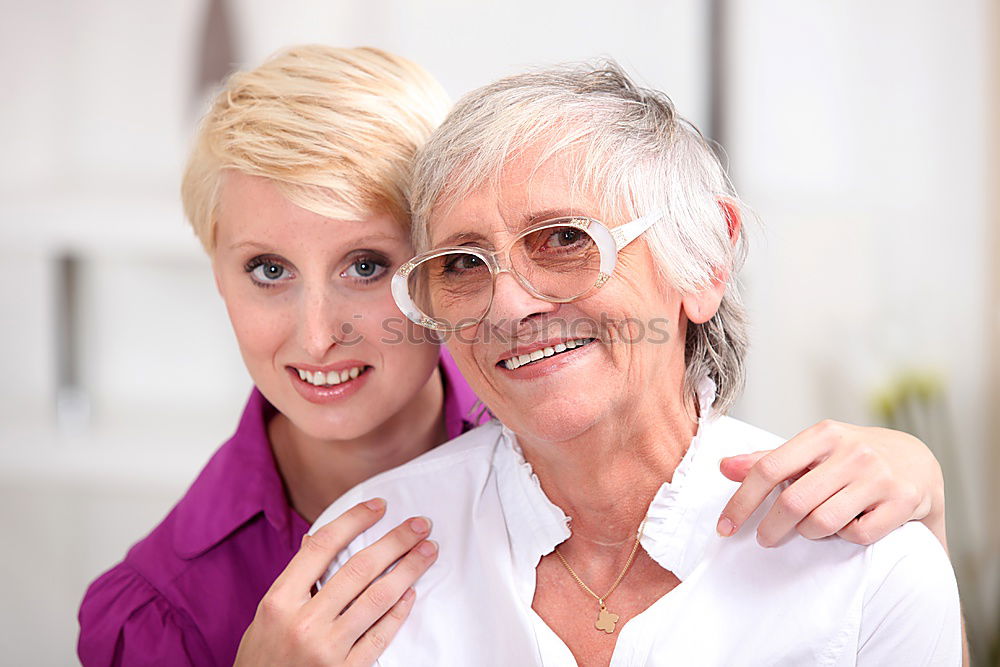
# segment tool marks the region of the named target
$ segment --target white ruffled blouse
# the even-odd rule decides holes
[[[794,536],[777,548],[764,549],[755,542],[755,527],[765,513],[758,511],[736,536],[724,539],[714,533],[718,515],[737,486],[719,474],[721,457],[776,447],[780,438],[711,410],[716,389],[709,379],[700,386],[700,419],[697,433],[669,483],[664,483],[649,506],[641,545],[654,560],[682,580],[678,586],[619,628],[611,666],[668,665],[961,665],[960,620],[957,590],[949,560],[936,539],[919,523],[909,523],[871,547],[861,547],[836,538],[814,541]],[[412,461],[360,484],[328,508],[313,527],[312,532],[358,502],[377,496],[387,499],[387,517],[351,543],[323,578],[410,515],[426,515],[434,521],[432,538],[440,543],[439,559],[416,585],[417,600],[411,615],[378,662],[382,666],[567,666],[576,664],[569,649],[532,609],[537,562],[570,536],[571,519],[547,498],[511,432],[494,420]]]

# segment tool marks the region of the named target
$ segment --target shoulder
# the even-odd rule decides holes
[[[222,445],[212,456],[185,492],[162,520],[146,536],[131,547],[121,565],[161,590],[198,563],[198,557],[228,538],[259,509],[244,503],[223,489],[241,487],[233,482],[247,475],[232,464],[238,443],[231,439]],[[206,507],[213,507],[213,512],[206,512]]]
[[[957,584],[948,556],[938,541],[922,523],[910,521],[867,549],[868,563],[858,642],[858,665],[906,664],[919,665],[960,665],[962,661],[961,617]]]
[[[878,580],[886,580],[905,575],[916,569],[925,575],[932,572],[953,578],[952,568],[947,554],[937,539],[921,522],[911,521],[896,529],[879,541],[868,546],[869,566],[870,576]]]
[[[428,517],[434,525],[434,539],[442,543],[450,541],[460,544],[469,538],[476,511],[483,511],[482,503],[489,505],[491,501],[482,497],[491,495],[494,458],[497,447],[503,443],[504,433],[501,425],[493,419],[403,465],[380,474],[354,487],[325,510],[312,526],[309,533],[314,533],[358,503],[378,496],[386,501],[385,515],[376,525],[363,532],[340,552],[322,579],[324,581],[353,554],[373,543],[409,517],[420,515]]]
[[[161,660],[168,664],[211,664],[210,654],[204,639],[195,624],[187,614],[173,605],[142,575],[126,563],[121,563],[93,582],[85,594],[78,616],[80,628],[78,643],[78,655],[83,665],[143,664],[151,660]]]
[[[895,601],[893,605],[904,601],[938,611],[951,610],[958,614],[958,595],[955,575],[947,553],[931,532],[920,522],[910,521],[868,547],[867,581],[864,604],[869,611],[876,609],[887,601]]]
[[[234,649],[260,598],[294,552],[288,533],[302,527],[294,527],[263,429],[264,399],[254,392],[236,434],[215,452],[183,496],[156,527],[130,549],[121,562],[92,582],[80,606],[80,656],[104,656],[83,661],[87,664],[116,664],[113,655],[142,650],[152,644],[159,651],[180,651],[189,656],[199,655],[202,646],[218,661]],[[198,664],[197,659],[163,660],[167,664]],[[129,664],[143,664],[136,655],[125,661]],[[267,499],[271,499],[273,517],[264,513],[268,510]],[[274,523],[279,517],[285,520],[284,528]]]
[[[429,504],[440,505],[460,496],[490,473],[495,449],[503,436],[502,426],[495,419],[465,433],[435,448],[407,463],[377,475],[351,489],[324,511],[314,524],[311,532],[328,523],[355,504],[374,497],[385,498],[391,508],[393,501],[406,503],[412,507],[425,507]]]
[[[715,453],[721,456],[733,456],[763,450],[777,448],[787,439],[735,418],[723,415],[715,417],[710,421],[709,438],[711,447]]]
[[[497,420],[491,420],[431,450],[403,465],[375,476],[364,484],[381,485],[398,484],[400,480],[417,479],[438,473],[439,471],[452,469],[457,470],[478,469],[490,466],[494,450],[503,435],[503,428]]]
[[[142,656],[152,648],[167,655],[163,659],[173,664],[199,664],[199,655],[208,656],[205,641],[189,611],[183,588],[176,585],[178,581],[190,577],[193,569],[197,570],[199,560],[182,557],[175,548],[179,530],[183,531],[184,499],[190,496],[190,489],[160,523],[144,538],[132,546],[122,561],[90,583],[81,603],[78,616],[80,628],[78,654],[83,665],[143,664]]]

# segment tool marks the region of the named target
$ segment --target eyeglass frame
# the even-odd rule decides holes
[[[391,292],[398,308],[411,321],[425,328],[441,332],[452,333],[481,323],[492,309],[498,275],[508,271],[521,287],[534,297],[550,303],[569,303],[586,298],[605,285],[613,274],[619,252],[648,230],[663,215],[663,211],[656,211],[613,228],[608,227],[598,220],[585,216],[564,216],[548,219],[532,225],[520,232],[502,249],[491,251],[475,246],[447,246],[420,253],[402,264],[396,271],[391,280]],[[600,259],[600,266],[598,275],[593,284],[578,295],[567,298],[554,298],[540,293],[512,265],[509,255],[516,243],[526,236],[549,227],[574,227],[586,233],[597,243]],[[491,293],[489,303],[479,319],[459,327],[449,327],[422,312],[415,304],[409,292],[408,276],[421,263],[451,253],[463,253],[477,257],[485,263],[491,274]],[[506,267],[500,264],[500,258],[505,258]]]

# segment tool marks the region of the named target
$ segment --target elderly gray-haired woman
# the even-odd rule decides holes
[[[747,530],[725,540],[716,534],[714,520],[734,487],[717,472],[720,457],[774,447],[780,439],[724,415],[742,388],[747,338],[744,312],[732,274],[742,259],[741,205],[708,144],[662,94],[639,88],[614,64],[599,68],[560,68],[507,78],[468,95],[429,141],[417,161],[412,200],[419,255],[398,270],[393,295],[408,318],[443,333],[464,376],[498,419],[354,489],[320,517],[321,524],[371,495],[387,498],[389,513],[416,510],[432,518],[441,548],[438,563],[416,584],[417,604],[379,665],[508,665],[959,664],[960,626],[956,585],[945,552],[923,525],[910,523],[871,547],[792,536],[777,549],[762,549]],[[339,558],[337,566],[385,533],[378,526],[361,535]]]

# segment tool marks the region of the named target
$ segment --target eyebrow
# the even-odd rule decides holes
[[[522,216],[521,229],[546,220],[567,217],[589,217],[579,212],[579,209],[571,208],[551,208],[530,212]],[[442,242],[433,247],[457,246],[472,242],[476,242],[482,245],[488,244],[488,239],[478,232],[464,231],[450,235]]]
[[[230,244],[229,248],[232,250],[237,250],[245,248],[253,248],[258,249],[263,251],[268,249],[269,247],[261,243],[250,240]]]
[[[485,236],[477,232],[470,232],[466,231],[456,233],[449,236],[442,243],[434,245],[441,247],[463,245],[472,242],[485,243],[487,240]]]
[[[574,208],[550,208],[528,213],[523,218],[524,225],[528,226],[551,219],[567,217],[590,217],[580,212],[580,209]]]
[[[357,247],[361,247],[372,241],[395,241],[400,240],[396,237],[384,234],[370,234],[359,238],[352,241],[351,245]],[[230,245],[230,249],[237,250],[244,248],[254,248],[263,251],[273,251],[272,246],[253,240],[243,240]]]

